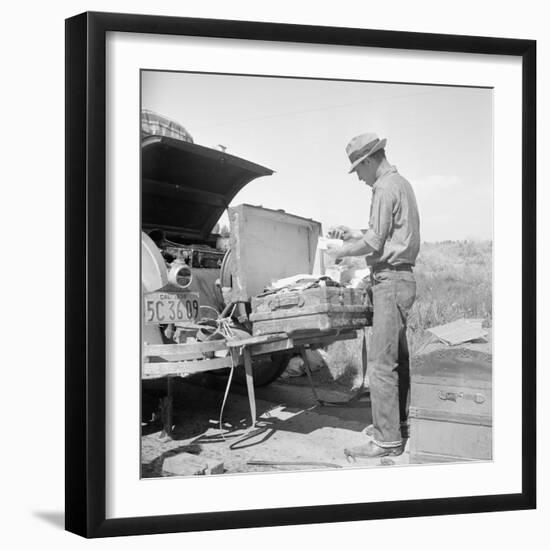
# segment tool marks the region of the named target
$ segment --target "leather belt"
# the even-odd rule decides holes
[[[402,271],[413,272],[413,266],[409,264],[403,264],[393,265],[384,263],[382,264],[377,264],[371,267],[371,271],[374,273],[385,270],[390,271]]]

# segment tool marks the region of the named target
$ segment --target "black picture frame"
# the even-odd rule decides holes
[[[528,509],[536,508],[536,132],[536,41],[528,40],[419,33],[220,20],[105,13],[84,13],[66,20],[66,422],[66,530],[87,537],[98,537],[348,521]],[[520,493],[438,499],[332,505],[112,519],[106,519],[105,411],[106,399],[106,305],[104,300],[106,289],[106,146],[106,35],[108,31],[321,44],[518,56],[522,62],[522,267],[522,489]]]

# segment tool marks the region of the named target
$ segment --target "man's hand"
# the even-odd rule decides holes
[[[340,239],[345,241],[352,240],[356,240],[362,238],[363,234],[360,230],[355,230],[343,225],[339,225],[330,228],[328,232],[328,238]]]
[[[325,251],[328,256],[330,256],[335,263],[340,263],[342,257],[343,257],[341,253],[342,253],[343,247],[335,243],[331,243],[329,242]]]

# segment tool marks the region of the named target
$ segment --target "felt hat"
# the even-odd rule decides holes
[[[349,171],[349,173],[353,172],[362,161],[377,151],[384,148],[386,144],[386,139],[380,139],[376,133],[365,133],[352,138],[346,147],[346,152],[352,165]]]

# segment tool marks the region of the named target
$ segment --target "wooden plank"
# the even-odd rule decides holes
[[[143,354],[147,357],[169,357],[175,355],[197,353],[205,353],[227,349],[227,343],[224,339],[205,342],[185,344],[155,344],[145,345]]]
[[[142,369],[142,378],[160,378],[168,376],[178,376],[231,367],[232,363],[231,356],[224,358],[217,358],[198,361],[164,362],[154,363],[144,363]]]
[[[161,415],[163,426],[163,430],[160,437],[166,436],[171,438],[173,429],[173,385],[174,377],[171,376],[167,378],[167,395],[163,398],[161,406]]]
[[[254,356],[288,350],[304,345],[313,346],[325,346],[338,340],[355,339],[356,335],[355,331],[339,333],[335,330],[322,335],[316,334],[293,339],[288,337],[285,333],[281,333],[257,336],[239,340],[218,340],[193,344],[153,344],[144,346],[144,357],[167,357],[176,356],[186,353],[203,353],[241,347],[250,347],[251,355]],[[195,370],[191,372],[201,372],[205,370],[213,370],[230,366],[227,362],[231,358],[221,358],[224,362],[223,366],[207,368],[202,368],[201,361],[186,361],[159,363],[147,363],[149,372],[163,372],[162,376],[170,375],[170,364],[174,370],[173,374],[179,374],[183,364],[194,369],[197,365],[201,365],[200,371]],[[203,360],[211,362],[220,358]]]
[[[246,382],[251,413],[252,427],[253,429],[255,427],[256,419],[256,409],[255,394],[253,378],[253,374],[252,361],[249,348],[244,348],[244,362],[246,378]]]
[[[299,346],[320,347],[328,345],[337,341],[354,339],[358,337],[355,331],[339,333],[332,331],[325,335],[319,336],[319,334],[294,338],[286,338],[282,340],[251,345],[251,355],[254,356],[293,349]]]
[[[339,333],[335,330],[321,336],[312,334],[313,335],[297,335],[293,337],[294,345],[297,346],[301,345],[318,346],[322,346],[327,345],[336,341],[343,340],[353,339],[357,338],[356,330]]]
[[[226,343],[228,348],[236,347],[251,346],[257,344],[262,344],[274,341],[283,340],[288,338],[288,335],[285,333],[275,333],[277,334],[272,334],[256,336],[252,336],[248,338],[231,340],[232,339],[228,339]]]
[[[285,338],[284,340],[280,340],[263,344],[258,344],[251,346],[251,355],[254,356],[272,353],[293,349],[295,346],[293,340],[290,338]]]

